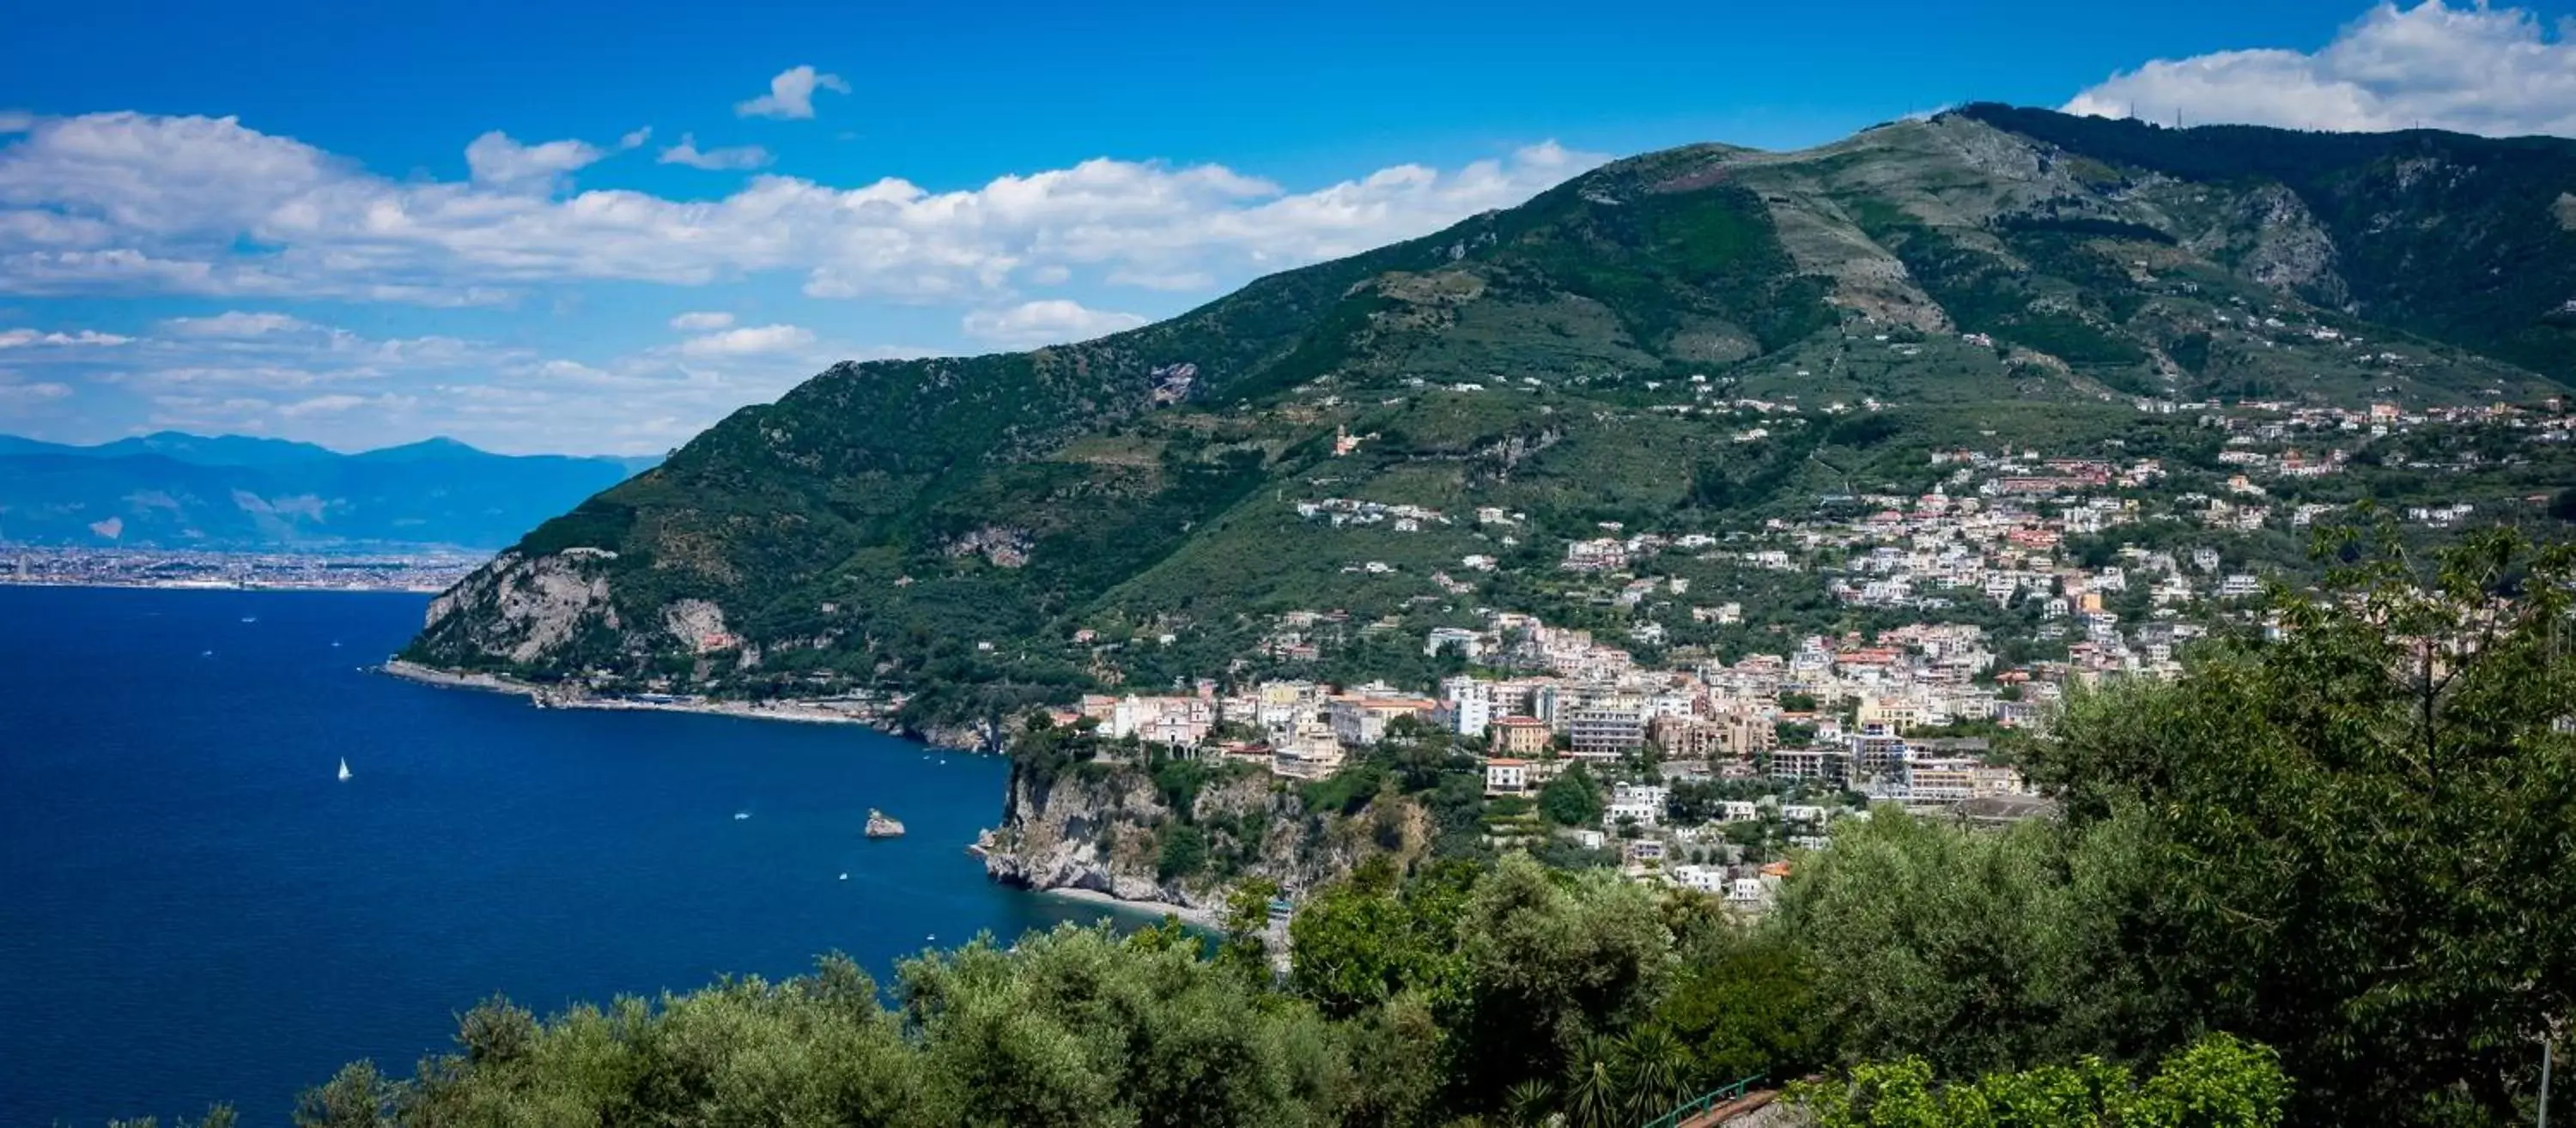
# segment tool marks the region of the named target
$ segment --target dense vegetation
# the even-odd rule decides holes
[[[2290,188],[2330,234],[2338,251],[2333,280],[2310,294],[2331,306],[2350,300],[2359,316],[2488,353],[2564,380],[2576,374],[2576,321],[2561,308],[2576,291],[2576,237],[2554,209],[2576,180],[2576,148],[2556,138],[2488,139],[2428,130],[2355,134],[2317,133],[2242,126],[2169,129],[2134,120],[2076,117],[1982,103],[1960,113],[2119,168],[2203,182],[2259,178]],[[2421,217],[2421,222],[2389,222],[2400,214]]]
[[[2563,652],[2576,612],[2576,552],[2482,533],[2418,568],[2398,544],[2344,543],[2324,592],[2276,597],[2277,631],[2248,633],[2197,653],[2181,680],[2083,695],[2025,756],[2063,801],[2064,817],[1990,832],[1878,811],[1798,862],[1777,911],[1751,923],[1697,897],[1540,865],[1527,856],[1422,858],[1407,872],[1383,856],[1305,900],[1279,975],[1261,929],[1269,890],[1247,886],[1213,942],[1169,924],[1129,936],[1072,928],[906,960],[883,988],[842,958],[792,982],[731,981],[691,994],[575,1011],[547,1021],[495,1000],[462,1016],[457,1049],[399,1082],[360,1062],[305,1097],[297,1123],[334,1127],[564,1124],[1641,1124],[1696,1093],[1752,1076],[1788,1082],[1824,1126],[2501,1124],[2532,1116],[2542,1040],[2567,1048],[2576,998],[2576,869],[2563,864],[2576,810],[2576,666]]]

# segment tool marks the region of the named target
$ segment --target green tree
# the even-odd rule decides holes
[[[296,1128],[384,1128],[393,1124],[397,1101],[402,1094],[400,1085],[383,1076],[370,1060],[362,1060],[343,1067],[327,1084],[303,1092],[292,1117]]]
[[[1633,1027],[1616,1039],[1614,1054],[1627,1124],[1645,1123],[1665,1114],[1701,1090],[1694,1087],[1695,1069],[1690,1050],[1668,1031],[1649,1022]]]
[[[1335,1017],[1349,1017],[1410,989],[1441,999],[1452,993],[1459,969],[1454,947],[1455,909],[1427,886],[1400,887],[1393,865],[1383,854],[1364,862],[1349,878],[1322,888],[1309,897],[1290,923],[1291,981],[1299,993]]]
[[[2001,834],[1972,832],[1908,817],[1886,806],[1867,821],[1837,832],[1833,849],[1810,858],[1792,877],[1781,898],[1780,921],[1804,945],[1815,975],[1816,1013],[1848,1062],[1925,1056],[1942,1075],[1963,1075],[2136,1048],[2127,1032],[2147,993],[2117,959],[2114,929],[2137,877],[2134,862],[2109,835],[2076,855],[2052,825],[2028,822]]]
[[[1687,950],[1671,990],[1657,1004],[1653,1020],[1687,1046],[1692,1058],[1691,1080],[1702,1090],[1760,1074],[1780,1079],[1801,1075],[1822,1064],[1813,968],[1808,951],[1780,927],[1747,928],[1721,922]]]
[[[1460,1040],[1452,1081],[1487,1101],[1521,1079],[1559,1075],[1588,1036],[1614,1034],[1645,1017],[1671,972],[1671,941],[1655,903],[1642,887],[1605,873],[1553,874],[1525,855],[1511,853],[1475,887],[1456,926],[1456,945],[1464,964],[1465,999],[1453,1031]]]
[[[1175,824],[1164,828],[1157,863],[1157,875],[1165,881],[1193,876],[1205,869],[1208,858],[1208,845],[1205,831],[1195,826]]]
[[[1997,1072],[1949,1084],[1937,1084],[1932,1066],[1920,1057],[1856,1067],[1845,1077],[1791,1087],[1790,1098],[1806,1107],[1817,1128],[2270,1128],[2281,1123],[2292,1086],[2271,1050],[2221,1034],[2209,1036],[2167,1058],[2157,1073],[2141,1084],[2129,1069],[2092,1056],[2072,1066],[2049,1065],[2018,1072]]]
[[[1223,919],[1224,937],[1216,959],[1256,983],[1267,984],[1273,975],[1266,937],[1269,926],[1272,901],[1279,896],[1280,888],[1276,882],[1266,879],[1252,879],[1240,883],[1229,893]]]
[[[1430,999],[1421,991],[1408,989],[1365,1011],[1348,1028],[1352,1068],[1351,1101],[1343,1113],[1345,1125],[1394,1127],[1435,1124],[1444,1094],[1448,1043]]]
[[[2070,830],[2089,839],[2123,835],[2139,844],[2141,887],[2101,918],[2116,924],[2120,966],[2147,969],[2167,999],[2134,1017],[2169,1044],[2206,1025],[2236,1030],[2278,1047],[2300,1086],[2300,1121],[2444,1117],[2443,1104],[2485,1124],[2517,1119],[2536,1084],[2538,1039],[2576,1010],[2576,867],[2567,864],[2566,827],[2576,824],[2576,737],[2562,727],[2576,712],[2576,664],[2567,654],[2576,584],[2576,548],[2534,549],[2508,530],[2471,534],[2419,572],[2388,536],[2372,547],[2349,537],[2332,546],[2357,563],[2332,570],[2323,597],[2279,596],[2273,610],[2279,629],[2201,656],[2183,680],[2080,698],[2034,755],[2033,774],[2064,792]]]
[[[1561,826],[1577,827],[1597,825],[1606,806],[1601,788],[1584,765],[1576,763],[1542,788],[1538,798],[1538,808],[1544,817]]]

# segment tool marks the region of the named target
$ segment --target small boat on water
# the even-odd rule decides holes
[[[880,811],[872,808],[869,812],[865,830],[866,838],[887,838],[903,836],[905,828],[901,822],[885,815]]]
[[[352,778],[352,773],[344,757],[339,762],[337,772],[337,780],[346,782]]]

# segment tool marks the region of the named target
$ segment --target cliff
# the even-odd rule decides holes
[[[1047,775],[1014,761],[1000,826],[985,836],[986,871],[995,880],[1027,889],[1081,889],[1129,901],[1159,902],[1199,909],[1220,909],[1233,888],[1247,880],[1266,879],[1293,893],[1337,878],[1371,853],[1394,853],[1407,862],[1426,851],[1432,829],[1420,806],[1404,798],[1380,797],[1353,813],[1310,810],[1295,788],[1255,768],[1186,765],[1157,772],[1126,764],[1092,760]]]

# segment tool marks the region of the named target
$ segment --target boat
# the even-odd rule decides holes
[[[870,838],[887,838],[903,836],[905,828],[901,822],[887,816],[880,811],[872,808],[869,812],[864,835]]]
[[[346,781],[352,778],[352,773],[344,757],[339,762],[337,773],[337,780]]]

